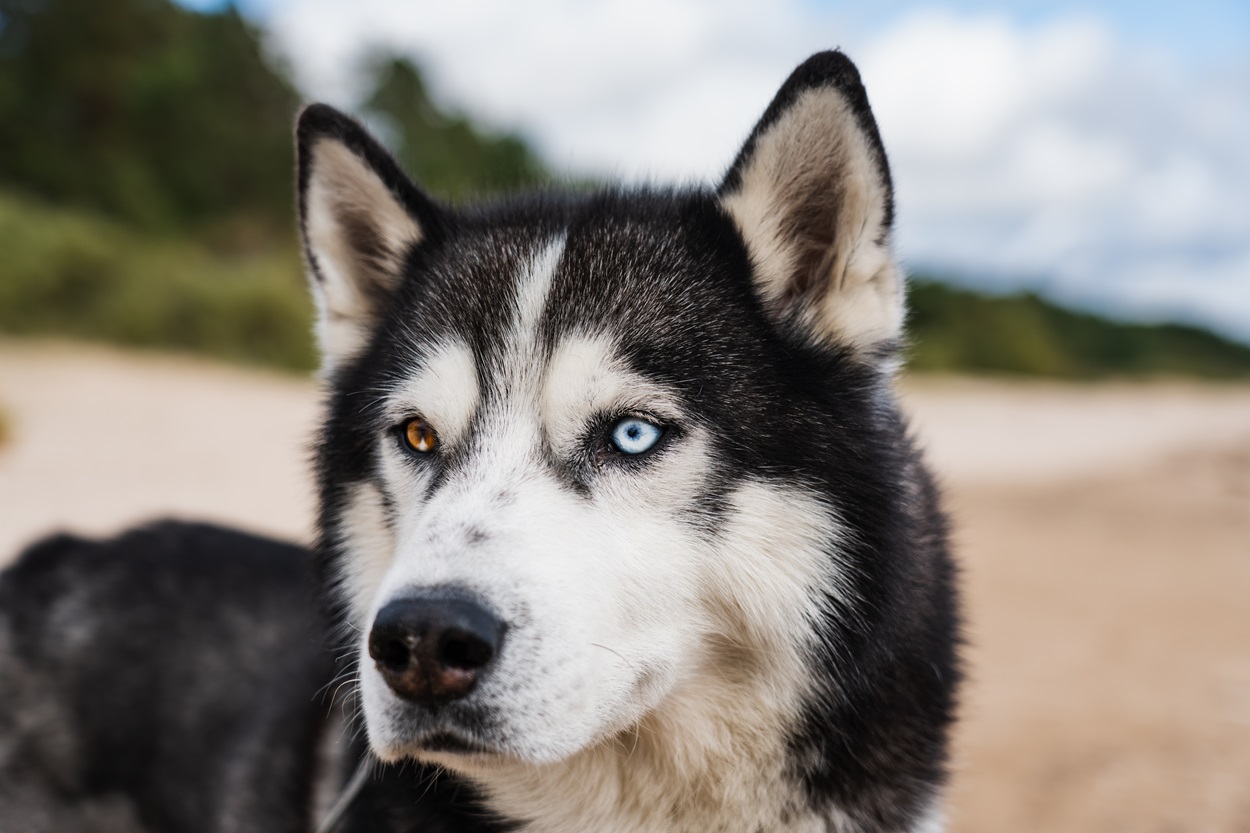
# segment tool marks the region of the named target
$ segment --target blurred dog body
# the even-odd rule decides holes
[[[0,577],[0,829],[6,833],[147,831],[291,831],[307,829],[318,765],[317,750],[327,726],[327,710],[311,696],[328,681],[333,663],[318,623],[308,553],[298,547],[212,526],[163,522],[102,543],[58,535],[31,548]]]
[[[905,292],[889,246],[894,204],[886,158],[856,69],[841,53],[821,53],[801,65],[781,89],[717,189],[644,189],[537,195],[463,211],[435,205],[358,124],[324,105],[305,109],[298,126],[301,228],[318,312],[328,407],[317,450],[321,513],[314,582],[326,595],[351,702],[379,768],[341,821],[346,830],[923,831],[941,828],[940,796],[958,667],[953,573],[935,491],[896,407],[892,386]],[[33,579],[56,555],[32,553],[1,583],[10,638],[0,661],[19,670],[15,702],[32,704],[30,692],[91,689],[62,642],[89,646],[119,677],[160,664],[155,680],[214,678],[225,712],[249,715],[276,738],[268,754],[204,760],[202,796],[229,816],[191,812],[204,826],[137,820],[164,830],[241,830],[271,812],[268,830],[305,828],[352,769],[359,749],[335,744],[311,697],[333,674],[309,643],[309,606],[267,604],[303,586],[299,554],[255,541],[292,574],[237,594],[229,570],[206,577],[234,630],[180,610],[175,594],[151,602],[185,629],[186,640],[134,656],[134,634],[107,639],[129,606],[123,593],[74,625],[76,583],[92,581],[85,555],[72,558],[40,610],[67,610],[31,631]],[[177,723],[181,708],[211,711],[197,686],[146,691],[148,709]],[[42,794],[32,785],[0,794],[29,818]],[[72,727],[64,746],[108,723],[108,707]],[[211,545],[185,527],[169,550]],[[162,720],[133,728],[136,743],[161,734]],[[294,665],[272,681],[259,656]],[[190,567],[169,566],[172,584],[192,580]],[[237,653],[242,678],[230,693],[231,656]],[[196,788],[170,764],[170,786]],[[252,645],[250,629],[281,636]],[[36,736],[14,723],[7,737]],[[197,761],[190,738],[176,747]]]

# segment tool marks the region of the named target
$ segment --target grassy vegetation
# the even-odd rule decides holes
[[[146,230],[183,233],[242,214],[276,229],[290,229],[290,196],[293,186],[290,146],[292,115],[301,99],[283,69],[268,62],[261,47],[261,35],[229,4],[218,14],[199,14],[163,0],[0,0],[0,187],[37,195],[57,204],[80,206]]]
[[[311,311],[295,246],[231,251],[184,239],[146,236],[123,225],[80,210],[51,207],[0,193],[0,251],[4,251],[0,289],[0,330],[8,334],[57,334],[129,345],[191,351],[226,359],[302,370],[314,367],[315,355],[310,334]]]
[[[135,346],[188,351],[230,360],[302,371],[312,368],[317,360],[311,336],[312,310],[294,243],[241,245],[237,235],[226,242],[151,235],[85,210],[58,207],[0,192],[0,332],[13,335],[54,334]],[[1069,378],[1170,375],[1230,378],[1250,376],[1250,349],[1200,329],[1178,325],[1123,324],[1058,307],[1034,295],[988,296],[921,278],[911,286],[909,367],[915,371],[1007,374]]]
[[[294,237],[292,126],[300,98],[283,67],[266,58],[256,30],[232,6],[204,15],[164,0],[0,0],[0,333],[55,334],[137,346],[191,351],[227,359],[305,371],[314,365],[311,314]],[[373,82],[355,109],[382,125],[397,155],[435,197],[453,199],[492,194],[547,181],[548,174],[521,137],[482,130],[460,114],[441,110],[428,96],[419,69],[407,59],[381,54],[369,69]]]
[[[909,294],[910,368],[916,371],[982,373],[1081,378],[1124,376],[1185,375],[1212,378],[1242,378],[1250,376],[1250,346],[1235,343],[1200,328],[1176,324],[1135,324],[1114,322],[1098,316],[1065,309],[1030,293],[993,297],[920,277],[912,282]]]
[[[374,92],[362,103],[361,110],[387,131],[389,148],[410,176],[429,192],[451,202],[464,202],[483,195],[511,192],[549,182],[553,178],[522,137],[485,131],[461,114],[442,110],[432,102],[419,68],[410,59],[382,55],[370,68],[374,83]]]

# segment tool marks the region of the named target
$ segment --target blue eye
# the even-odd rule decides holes
[[[627,455],[636,455],[646,452],[656,445],[663,433],[663,429],[643,419],[635,417],[628,417],[616,423],[611,432],[611,440],[616,449]]]

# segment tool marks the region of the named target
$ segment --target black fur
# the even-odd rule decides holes
[[[307,829],[315,746],[329,711],[313,697],[329,679],[332,664],[311,596],[307,553],[296,547],[213,526],[165,522],[101,542],[60,535],[30,548],[0,579],[0,829],[23,833],[145,829],[174,833],[216,830],[295,831]]]

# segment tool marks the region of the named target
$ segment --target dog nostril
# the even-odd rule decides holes
[[[368,646],[370,657],[390,671],[400,673],[406,670],[412,657],[412,646],[409,639],[397,634],[379,634],[376,630],[371,634]]]
[[[486,666],[494,658],[494,649],[492,645],[475,635],[464,631],[452,630],[445,633],[440,642],[438,659],[441,665],[446,668],[472,671]]]

